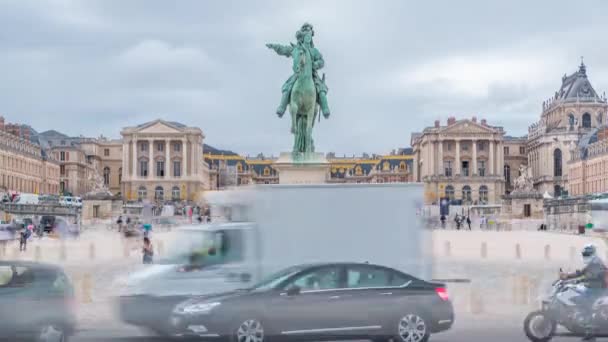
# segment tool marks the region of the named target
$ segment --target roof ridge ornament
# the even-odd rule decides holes
[[[579,67],[579,73],[584,76],[586,76],[586,67],[584,63],[584,56],[581,56],[581,63]]]

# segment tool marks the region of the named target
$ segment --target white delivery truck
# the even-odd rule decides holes
[[[212,223],[208,225],[190,226],[177,229],[173,243],[169,244],[167,256],[154,265],[130,276],[126,283],[125,292],[119,299],[121,316],[126,323],[147,327],[161,332],[174,305],[188,296],[220,292],[249,287],[270,274],[292,265],[320,262],[368,262],[392,267],[426,280],[432,276],[432,248],[431,233],[422,226],[422,221],[417,214],[423,206],[423,184],[399,184],[333,184],[311,185],[269,185],[245,187],[227,191],[214,192],[205,199],[211,208]]]

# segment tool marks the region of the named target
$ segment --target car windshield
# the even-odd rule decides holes
[[[226,263],[242,261],[244,252],[243,235],[243,230],[216,230],[181,230],[176,232],[169,246],[166,257],[160,260],[160,264],[167,264],[188,265],[196,267],[204,267]]]
[[[274,288],[293,275],[299,272],[303,269],[303,266],[294,266],[282,270],[270,275],[255,285],[249,290],[254,291],[266,291]]]

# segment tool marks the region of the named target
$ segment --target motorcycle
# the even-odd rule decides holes
[[[529,340],[533,342],[548,342],[554,337],[581,337],[585,335],[584,320],[584,314],[577,302],[576,298],[583,293],[585,287],[576,280],[560,280],[555,281],[552,285],[552,289],[548,295],[541,299],[541,308],[528,314],[524,321],[524,331]],[[604,296],[599,299],[593,304],[592,311],[592,315],[593,325],[598,328],[594,332],[595,337],[608,337],[608,297]],[[565,333],[557,333],[557,326],[563,326],[569,332]]]

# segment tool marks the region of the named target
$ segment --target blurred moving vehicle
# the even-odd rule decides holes
[[[40,195],[39,198],[39,203],[42,204],[51,204],[58,205],[60,200],[59,196],[55,195]]]
[[[174,306],[192,295],[203,295],[228,291],[251,286],[273,273],[290,266],[307,263],[346,261],[365,261],[388,266],[423,279],[432,278],[432,259],[425,254],[432,252],[431,235],[422,226],[416,213],[423,197],[421,184],[406,184],[290,185],[259,186],[231,191],[223,191],[207,198],[214,220],[212,224],[177,227],[173,233],[174,241],[168,244],[167,252],[158,262],[130,275],[118,300],[120,315],[126,323],[146,328],[165,335],[171,330],[168,319]]]
[[[74,291],[71,283],[61,268],[51,265],[21,261],[0,261],[0,338],[13,340],[20,339],[30,339],[34,341],[48,342],[55,341],[66,341],[75,332],[76,320],[74,309]]]
[[[370,339],[380,341],[426,342],[432,333],[436,333],[449,329],[454,322],[454,312],[444,284],[427,282],[391,268],[363,263],[324,263],[289,267],[271,276],[249,289],[193,298],[177,305],[173,312],[170,320],[177,336],[220,337],[226,340],[262,342],[280,337],[281,341],[291,339],[316,341],[334,339]]]
[[[13,201],[14,203],[19,204],[30,204],[35,205],[39,204],[39,199],[38,195],[34,194],[24,193],[20,193]]]
[[[56,219],[55,220],[55,216],[42,216],[39,224],[42,229],[45,233],[50,233],[53,231]]]

